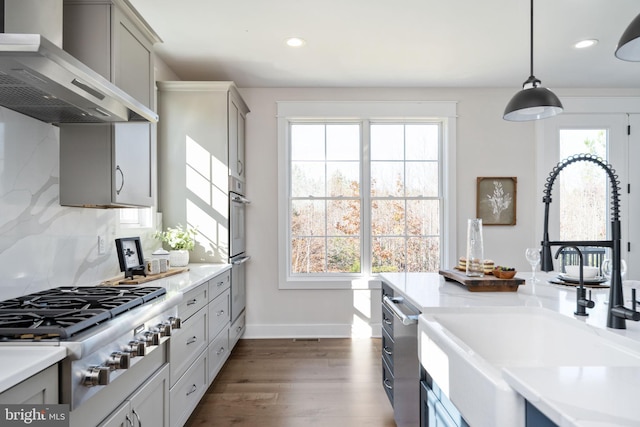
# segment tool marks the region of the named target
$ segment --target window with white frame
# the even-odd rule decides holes
[[[120,225],[124,228],[147,228],[152,227],[152,208],[127,208],[119,209],[119,213]]]
[[[338,103],[279,103],[279,157],[280,167],[279,214],[281,288],[290,288],[350,286],[355,279],[371,277],[381,272],[434,271],[450,256],[447,242],[456,233],[451,229],[454,197],[444,197],[453,193],[455,172],[453,164],[446,168],[445,161],[451,162],[455,138],[455,103],[449,103],[392,103],[388,112],[397,112],[397,117],[388,113],[381,117],[371,113],[372,105],[365,103]],[[423,116],[402,114],[403,107],[419,111],[427,105],[428,113]],[[443,105],[447,106],[440,117],[432,113]],[[373,103],[373,110],[380,112],[380,103]],[[327,114],[334,107],[333,115]]]

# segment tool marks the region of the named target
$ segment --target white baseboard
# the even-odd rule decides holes
[[[297,324],[263,325],[246,325],[246,330],[242,337],[244,339],[265,339],[288,338],[332,338],[381,337],[381,324],[370,324],[370,331],[355,331],[353,325],[349,324]]]

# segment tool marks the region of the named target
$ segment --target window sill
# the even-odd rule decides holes
[[[333,279],[313,278],[315,279],[299,280],[292,279],[279,283],[279,289],[288,290],[356,290],[377,289],[381,289],[381,280],[376,278],[371,278],[367,279],[363,278],[345,279]]]

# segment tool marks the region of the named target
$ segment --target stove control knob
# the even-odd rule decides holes
[[[144,356],[146,352],[145,351],[145,341],[134,340],[129,342],[125,350],[131,357]]]
[[[158,332],[159,332],[161,337],[166,337],[171,336],[171,330],[172,332],[171,324],[168,322],[162,322],[164,323],[159,323],[154,330]]]
[[[156,346],[160,344],[160,334],[159,332],[149,331],[145,331],[143,335],[142,340],[149,346]]]
[[[110,356],[107,364],[111,370],[122,369],[128,369],[130,366],[130,354],[126,352],[113,352]]]
[[[181,319],[178,317],[170,317],[168,320],[171,325],[172,329],[180,329],[181,327]]]
[[[85,386],[89,387],[101,385],[109,385],[109,378],[110,368],[105,366],[95,366],[88,369],[88,371],[84,374],[83,383]]]

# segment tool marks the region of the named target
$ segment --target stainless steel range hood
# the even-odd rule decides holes
[[[5,34],[0,34],[0,105],[45,122],[54,124],[65,123],[107,123],[137,121],[156,123],[158,119],[158,115],[72,56],[39,34]]]

